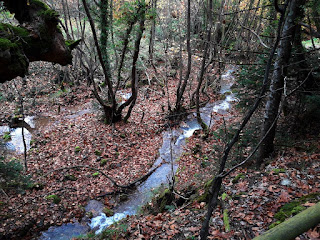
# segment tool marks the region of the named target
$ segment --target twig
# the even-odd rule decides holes
[[[187,198],[180,194],[174,190],[173,189],[173,193],[178,196],[185,200],[189,200],[191,198]]]
[[[241,25],[241,27],[247,30],[248,30],[256,36],[261,44],[262,45],[266,48],[268,49],[272,49],[270,47],[266,45],[257,33],[251,29],[245,26]]]
[[[5,196],[9,199],[9,197],[3,189],[1,187],[1,190]]]

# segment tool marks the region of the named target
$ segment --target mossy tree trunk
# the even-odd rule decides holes
[[[63,65],[71,64],[72,60],[71,49],[76,46],[66,42],[58,26],[59,20],[59,16],[57,12],[49,8],[46,4],[39,0],[2,0],[3,4],[6,9],[15,15],[15,17],[19,23],[19,26],[15,26],[8,24],[0,23],[0,83],[14,78],[18,76],[24,77],[28,71],[29,62],[42,60],[60,64]]]
[[[311,228],[316,226],[320,221],[320,202],[315,205],[305,210],[275,227],[266,232],[262,235],[253,239],[256,240],[270,240],[268,239],[277,240],[289,240],[294,239],[301,234],[307,231]]]

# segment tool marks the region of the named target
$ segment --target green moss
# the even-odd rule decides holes
[[[34,4],[42,8],[43,9],[49,9],[48,5],[47,5],[43,2],[39,0],[29,0],[31,4]]]
[[[77,47],[81,40],[82,39],[77,39],[79,40],[66,40],[65,42],[66,46],[67,46],[72,50],[76,47]]]
[[[223,214],[223,220],[225,228],[225,231],[228,232],[230,231],[230,226],[228,214],[228,210],[226,209],[224,209]]]
[[[100,163],[100,166],[105,166],[107,164],[108,160],[106,159],[102,159]]]
[[[281,221],[277,221],[273,223],[269,226],[269,229],[273,228],[281,223]]]
[[[286,172],[286,170],[282,168],[278,169],[273,169],[273,171],[275,174],[284,173]]]
[[[232,181],[232,183],[237,183],[240,179],[244,179],[245,177],[246,176],[242,173],[238,174]]]
[[[86,212],[85,216],[86,214],[86,218],[87,217],[91,219],[92,217],[93,219],[93,212],[89,211],[91,212]]]
[[[295,215],[300,212],[307,208],[305,207],[300,205],[300,203],[295,201],[290,203],[289,203],[283,206],[279,212],[275,214],[275,216],[274,217],[280,221],[283,222],[285,219]]]
[[[48,7],[48,9],[37,12],[39,13],[37,14],[46,20],[53,20],[58,18],[59,17],[59,13],[52,9],[49,9]]]
[[[317,202],[319,200],[317,200],[320,195],[320,193],[314,193],[312,194],[306,195],[300,198],[289,203],[287,203],[283,206],[280,209],[274,216],[275,219],[277,219],[277,221],[269,226],[269,228],[271,228],[277,225],[286,220],[286,219],[299,213],[305,209],[307,208],[303,205],[303,204],[309,201],[313,201]]]
[[[100,152],[102,151],[96,150],[95,151],[95,155],[100,156],[101,156],[102,153]]]
[[[78,180],[76,179],[78,178],[73,175],[68,174],[66,175],[65,175],[64,179],[67,180],[74,181]]]
[[[159,208],[159,212],[164,212],[167,208],[167,206],[170,206],[172,202],[173,198],[172,192],[168,188],[164,190],[157,199],[157,201]]]
[[[228,194],[224,193],[221,195],[221,198],[223,201],[229,198]]]
[[[54,200],[52,201],[56,204],[60,203],[61,199],[59,196],[55,195],[49,195],[45,198],[49,200],[51,200],[49,199]]]
[[[11,25],[10,24],[0,23],[0,31],[5,33],[8,37],[13,36],[13,37],[18,36],[24,38],[28,38],[29,36],[29,31],[24,28]]]
[[[5,132],[3,136],[3,139],[6,141],[10,141],[11,139],[11,137],[10,132]]]
[[[109,217],[114,215],[114,211],[108,207],[105,207],[103,210],[103,212],[107,215],[105,216]]]
[[[225,94],[221,94],[219,97],[220,100],[225,100],[226,99],[226,95]]]
[[[121,223],[121,220],[120,222],[113,224],[112,227],[106,228],[106,229],[102,231],[100,239],[128,239],[128,233],[129,233],[128,229],[128,225],[125,223]]]
[[[204,193],[200,196],[197,198],[195,199],[199,202],[204,202],[208,203],[210,194],[210,189],[213,183],[213,179],[210,180],[204,184]]]
[[[0,50],[4,50],[17,47],[17,44],[13,43],[8,39],[2,38],[0,38]]]

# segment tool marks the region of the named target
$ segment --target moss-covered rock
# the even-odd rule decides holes
[[[59,17],[59,13],[52,9],[47,8],[49,9],[39,11],[38,13],[40,17],[43,17],[46,21],[50,21],[54,19],[57,19]]]
[[[12,42],[8,39],[4,38],[0,38],[0,50],[8,50],[8,49],[17,47],[17,44],[16,44]]]
[[[171,191],[167,188],[160,194],[156,201],[157,203],[159,212],[164,212],[167,208],[168,205],[169,207],[172,203],[173,199],[173,195]]]
[[[4,7],[13,14],[18,21],[20,26],[2,23],[0,25],[0,83],[18,76],[24,77],[28,71],[29,62],[42,60],[57,63],[63,65],[71,64],[72,60],[71,49],[66,44],[61,31],[58,25],[59,21],[57,12],[47,6],[44,2],[37,0],[30,0],[26,1],[16,0],[2,0]]]
[[[52,202],[56,204],[60,203],[61,199],[58,195],[50,195],[46,196],[46,199],[54,201]]]
[[[109,217],[114,215],[114,211],[108,207],[105,207],[103,210],[103,212],[107,215],[105,216]]]

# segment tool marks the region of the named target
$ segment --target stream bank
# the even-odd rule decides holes
[[[113,209],[115,215],[108,217],[102,210],[105,206],[97,204],[95,200],[91,200],[85,208],[87,212],[95,212],[90,221],[86,218],[79,223],[78,222],[65,224],[63,226],[51,227],[40,236],[39,240],[48,240],[54,239],[58,240],[70,239],[75,236],[86,233],[91,229],[97,234],[101,233],[103,229],[120,220],[128,216],[137,214],[140,207],[148,203],[151,199],[153,195],[152,190],[168,183],[168,181],[176,171],[178,166],[176,161],[182,154],[186,143],[186,139],[192,136],[195,131],[202,128],[195,119],[195,114],[191,114],[187,118],[177,129],[170,129],[162,133],[163,141],[162,146],[159,150],[159,156],[154,163],[153,168],[158,167],[156,171],[151,174],[146,181],[139,185],[136,190],[128,196],[128,200],[122,202]],[[222,77],[220,94],[228,93],[225,99],[207,105],[201,109],[201,116],[204,122],[209,126],[213,126],[217,118],[213,115],[217,112],[220,116],[228,115],[228,110],[233,102],[237,100],[229,89],[235,80],[232,73],[236,70],[231,67]],[[97,206],[92,208],[91,206]]]

